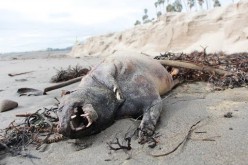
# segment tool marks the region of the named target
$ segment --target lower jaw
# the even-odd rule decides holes
[[[76,127],[75,128],[72,122],[73,121],[70,121],[70,126],[72,130],[78,132],[76,131],[80,131],[86,128],[85,125],[80,126]]]

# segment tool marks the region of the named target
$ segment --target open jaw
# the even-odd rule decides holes
[[[83,111],[82,107],[80,106],[81,107],[76,107],[74,108],[72,113],[70,117],[70,126],[72,130],[76,131],[80,131],[87,128],[91,126],[93,121],[92,120],[89,113]]]

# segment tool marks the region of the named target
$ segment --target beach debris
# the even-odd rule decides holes
[[[90,70],[91,69],[85,68],[81,67],[83,66],[77,65],[74,67],[69,66],[67,69],[63,69],[57,70],[57,74],[52,77],[50,81],[54,83],[61,82],[73,79],[79,77],[81,77],[87,74]]]
[[[62,88],[62,87],[70,85],[74,83],[79,82],[81,81],[82,77],[76,77],[78,78],[74,78],[74,79],[59,83],[59,84],[54,85],[47,87],[42,91],[42,90],[31,88],[19,88],[17,91],[17,92],[19,95],[20,96],[35,96],[46,95],[47,93],[47,92],[57,89]],[[63,93],[62,91],[62,95],[69,94],[67,93]],[[69,93],[71,93],[70,90]]]
[[[0,112],[3,112],[11,110],[17,107],[18,107],[18,103],[14,101],[10,100],[4,100],[0,101]]]
[[[190,138],[190,140],[199,141],[217,141],[214,139],[222,137],[220,136],[211,136],[213,137],[201,138]]]
[[[26,79],[15,79],[15,81],[20,82],[24,82],[28,80]]]
[[[117,137],[117,133],[114,139],[109,142],[107,142],[107,144],[110,150],[115,150],[113,151],[122,150],[120,149],[125,150],[130,150],[132,149],[131,145],[131,141],[134,136],[138,133],[138,129],[134,129],[134,130],[129,127],[129,128],[125,134],[124,137],[121,138],[122,139],[121,141],[123,142],[120,142],[120,140],[121,139]]]
[[[206,131],[195,131],[194,133],[199,134],[203,134],[208,132]]]
[[[90,68],[84,68],[81,66],[77,65],[74,67],[69,66],[67,69],[63,69],[57,70],[57,74],[51,78],[50,82],[62,82],[62,83],[52,86],[48,87],[44,89],[44,93],[48,92],[49,91],[63,87],[77,82],[81,81],[82,77],[86,75],[90,70]]]
[[[232,118],[233,117],[233,113],[231,112],[226,112],[228,113],[224,114],[224,117],[227,118]]]
[[[16,117],[28,117],[32,115],[34,113],[27,113],[23,114],[16,114]]]
[[[45,88],[43,92],[43,94],[46,94],[46,92],[61,88],[65,86],[67,86],[77,82],[80,82],[83,76],[79,77],[63,82],[62,82],[58,84],[48,87]]]
[[[0,151],[5,151],[6,153],[10,153],[14,155],[23,155],[23,151],[27,150],[27,147],[31,145],[36,146],[36,150],[40,148],[42,144],[48,144],[60,141],[64,139],[62,135],[58,133],[57,128],[57,124],[58,120],[57,113],[58,108],[53,106],[54,107],[40,109],[33,113],[21,114],[17,114],[18,117],[24,117],[24,120],[22,122],[18,122],[14,121],[10,123],[8,127],[4,129],[0,129]]]
[[[28,71],[28,72],[14,73],[9,73],[8,76],[12,77],[16,76],[30,73],[35,72],[33,71]]]
[[[167,70],[171,70],[173,66],[179,68],[179,72],[176,77],[182,80],[187,82],[200,81],[209,82],[214,84],[214,90],[221,90],[229,88],[243,87],[248,85],[248,53],[246,52],[242,53],[226,54],[222,52],[216,53],[206,53],[206,49],[203,51],[195,51],[189,54],[181,53],[172,53],[168,52],[155,57],[155,59],[159,60],[166,66]]]
[[[186,143],[190,138],[192,133],[196,128],[196,126],[203,120],[199,120],[199,121],[192,125],[189,130],[187,134],[183,140],[172,150],[168,152],[160,154],[150,154],[151,156],[156,157],[160,157],[169,155],[175,152],[181,145],[185,145]]]
[[[138,133],[140,129],[138,128],[134,130],[128,131],[131,129],[129,128],[127,132],[124,136],[125,137],[118,138],[117,135],[115,137],[113,141],[112,139],[109,143],[108,141],[107,144],[110,150],[114,150],[115,151],[119,150],[123,150],[127,151],[132,149],[131,145],[131,141],[134,136]],[[153,148],[156,147],[157,143],[158,143],[156,139],[160,136],[158,132],[157,134],[156,132],[152,135],[145,135],[147,139],[147,143],[149,148]],[[142,144],[144,144],[143,142]]]
[[[132,149],[131,144],[131,137],[125,137],[123,142],[122,140],[122,144],[120,143],[119,138],[117,138],[116,136],[115,141],[107,142],[107,144],[111,151],[112,150],[116,151],[118,150],[122,150],[120,149],[125,150],[130,150]]]
[[[221,76],[229,76],[235,74],[231,72],[229,72],[224,70],[211,67],[207,66],[208,65],[203,65],[199,66],[195,64],[186,62],[182,62],[174,60],[159,60],[162,65],[170,66],[175,67],[182,67],[188,69],[203,71],[205,72],[217,74]]]
[[[19,88],[17,91],[17,92],[19,95],[20,96],[38,96],[43,95],[43,91],[37,89],[31,88]]]

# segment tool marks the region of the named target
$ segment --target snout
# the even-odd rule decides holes
[[[73,139],[78,138],[76,136],[76,132],[69,127],[71,126],[65,127],[60,125],[62,124],[59,124],[57,128],[58,132],[59,133],[68,138]]]
[[[70,105],[60,105],[61,109],[58,112],[59,121],[57,127],[58,132],[64,136],[66,137],[70,137],[73,133],[71,129],[69,124],[70,120],[70,118],[72,114],[73,107]]]
[[[82,135],[87,134],[89,133],[98,117],[97,113],[95,111],[92,106],[87,104],[82,107],[83,106],[75,106],[75,103],[74,106],[63,106],[62,110],[60,111],[58,115],[59,117],[59,123],[57,128],[59,133],[60,133],[69,138],[76,138]]]

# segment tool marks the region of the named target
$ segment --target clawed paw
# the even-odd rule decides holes
[[[139,137],[138,142],[141,144],[147,143],[152,137],[154,134],[155,127],[152,125],[148,125],[150,124],[146,125],[144,127],[144,125],[139,127],[138,132],[139,130]]]
[[[147,144],[149,148],[153,148],[156,147],[158,142],[157,139],[160,135],[158,133],[154,133],[156,132],[150,130],[147,132],[143,130],[144,131],[140,130],[139,131],[139,138],[138,140],[139,144],[145,144],[145,143]]]

